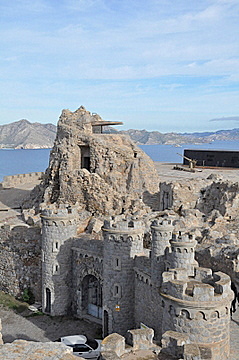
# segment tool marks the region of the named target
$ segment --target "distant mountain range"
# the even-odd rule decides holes
[[[27,120],[23,119],[12,123],[0,126],[0,148],[13,148],[17,149],[22,148],[26,149],[43,148],[52,148],[56,134],[56,126],[52,124],[31,123]],[[135,143],[139,145],[168,144],[176,145],[189,144],[209,143],[218,140],[226,141],[239,140],[239,127],[231,130],[220,130],[215,132],[177,133],[161,133],[157,131],[137,130],[132,129],[125,131],[118,131],[110,127],[106,129],[106,133],[117,133],[128,134]]]
[[[56,126],[52,124],[31,123],[27,120],[23,119],[12,123],[0,126],[0,148],[30,149],[39,148],[52,148],[56,134]]]

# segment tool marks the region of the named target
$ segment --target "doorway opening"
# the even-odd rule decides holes
[[[91,275],[88,275],[84,277],[82,284],[82,307],[83,313],[87,314],[99,319],[102,319],[102,287],[99,281],[95,276]]]

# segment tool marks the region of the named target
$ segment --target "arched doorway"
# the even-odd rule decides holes
[[[46,288],[46,303],[45,312],[47,313],[51,313],[51,292],[49,288]]]
[[[95,318],[102,319],[102,287],[99,281],[95,276],[91,275],[86,275],[88,276],[85,276],[82,282],[82,309],[84,314],[88,314],[95,317]]]

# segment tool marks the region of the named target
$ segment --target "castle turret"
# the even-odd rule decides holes
[[[207,358],[224,360],[229,359],[229,334],[230,312],[230,306],[233,296],[230,284],[230,277],[222,272],[218,272],[213,274],[211,269],[197,267],[193,258],[196,242],[192,236],[181,235],[175,235],[171,241],[172,253],[170,254],[171,268],[167,271],[163,273],[163,280],[161,288],[162,305],[164,309],[162,323],[162,333],[169,330],[187,334],[191,343],[196,344],[199,350],[207,354]]]
[[[53,205],[45,205],[42,209],[41,213],[42,225],[42,305],[43,311],[52,315],[65,315],[69,310],[70,306],[71,272],[71,263],[70,259],[71,255],[71,243],[70,238],[76,235],[77,221],[77,205],[73,206],[61,205],[57,207]]]
[[[104,237],[104,260],[103,279],[104,277],[103,290],[104,298],[103,302],[104,328],[104,335],[113,332],[117,332],[122,335],[126,334],[127,330],[134,327],[134,259],[136,255],[142,254],[143,250],[143,235],[144,233],[142,224],[139,220],[125,219],[119,221],[113,220],[105,221],[103,229]]]
[[[152,284],[155,286],[161,286],[161,280],[163,271],[165,270],[164,265],[165,254],[170,247],[170,242],[169,242],[172,238],[173,227],[171,219],[163,219],[159,220],[154,220],[151,226],[152,235],[151,266],[151,274]]]
[[[195,259],[195,248],[197,243],[195,239],[194,235],[179,232],[172,235],[172,239],[170,241],[171,249],[171,253],[168,258],[169,260],[169,268],[186,268],[188,272],[188,276],[194,275],[194,267],[199,265]]]

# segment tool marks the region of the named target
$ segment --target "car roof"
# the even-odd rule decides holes
[[[62,342],[68,345],[83,344],[85,344],[87,340],[86,336],[82,335],[73,335],[71,336],[61,337],[61,342]]]

